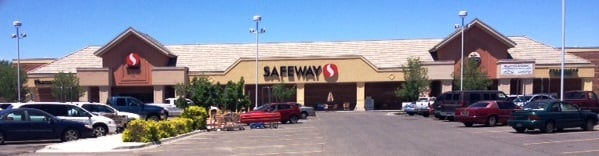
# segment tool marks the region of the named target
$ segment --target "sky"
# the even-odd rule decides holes
[[[236,0],[94,0],[0,0],[0,37],[0,53],[0,60],[11,60],[17,58],[17,41],[10,36],[17,32],[12,22],[19,19],[23,24],[19,32],[27,33],[27,37],[20,40],[20,58],[61,58],[88,46],[103,46],[130,26],[149,35],[166,45],[181,44],[255,43],[255,36],[247,31],[256,26],[252,18],[255,14],[263,17],[260,26],[268,31],[260,36],[260,42],[305,42],[439,38],[445,38],[455,30],[454,25],[462,22],[457,13],[462,10],[468,11],[468,16],[464,19],[466,23],[478,18],[505,36],[526,36],[553,47],[561,47],[562,24],[562,0],[556,0]],[[566,47],[599,47],[599,0],[566,0]]]

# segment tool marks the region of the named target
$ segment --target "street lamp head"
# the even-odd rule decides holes
[[[262,28],[261,28],[259,32],[260,33],[265,33],[266,31],[266,29]]]
[[[27,37],[27,34],[25,33],[21,33],[21,38],[23,38]]]
[[[255,33],[257,31],[255,29],[251,28],[249,30],[250,33]]]
[[[461,26],[458,24],[454,24],[454,28],[456,29],[460,29]]]
[[[13,26],[18,27],[22,26],[22,23],[19,21],[14,21],[13,24]]]
[[[11,36],[12,38],[16,38],[18,36],[16,34],[12,34]]]
[[[258,22],[260,22],[262,18],[260,17],[262,16],[256,15],[254,16],[253,17],[253,21]]]
[[[463,17],[462,18],[468,15],[468,12],[466,11],[459,11],[459,16]]]

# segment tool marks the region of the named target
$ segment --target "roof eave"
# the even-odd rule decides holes
[[[176,55],[175,55],[162,45],[151,39],[147,37],[147,36],[131,27],[127,29],[112,40],[107,44],[94,53],[94,55],[101,57],[104,54],[110,49],[130,35],[135,35],[157,49],[165,55],[170,58],[176,58]]]

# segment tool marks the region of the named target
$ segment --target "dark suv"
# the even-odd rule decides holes
[[[439,96],[437,98],[434,104],[434,108],[435,112],[434,116],[439,119],[445,119],[453,121],[454,119],[456,108],[460,108],[467,107],[472,104],[479,101],[484,100],[507,100],[508,96],[504,92],[495,90],[465,90],[463,91],[454,91],[446,92]]]

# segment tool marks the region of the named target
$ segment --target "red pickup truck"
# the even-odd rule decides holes
[[[568,103],[576,105],[583,110],[590,110],[594,112],[599,113],[599,100],[597,96],[594,92],[590,91],[584,91],[579,90],[575,91],[568,91],[564,93],[564,97],[563,100]]]

